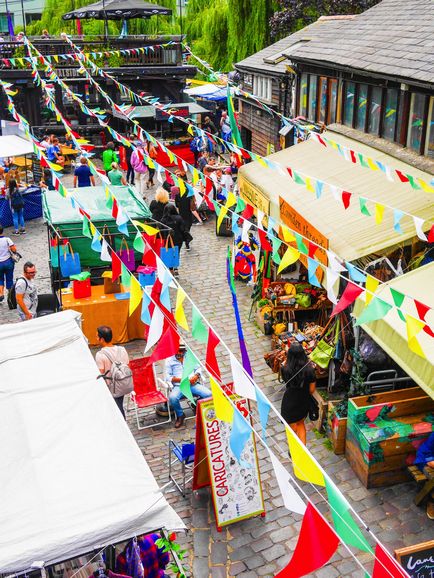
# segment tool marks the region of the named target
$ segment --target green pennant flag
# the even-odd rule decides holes
[[[193,338],[202,343],[206,343],[208,339],[208,330],[207,326],[203,323],[202,317],[197,308],[193,306],[192,311],[192,334]]]
[[[122,263],[121,266],[121,284],[125,287],[129,288],[131,284],[130,272],[129,271],[126,266]]]
[[[406,176],[408,179],[410,183],[410,184],[414,190],[420,190],[421,188],[418,184],[415,179],[412,175],[406,174]]]
[[[214,200],[211,202],[213,202],[214,208],[217,216],[219,216],[221,208],[218,202]]]
[[[89,222],[89,221],[86,216],[83,216],[83,223],[82,234],[87,237],[91,239],[92,239],[92,235],[90,231]]]
[[[183,367],[183,372],[179,388],[186,398],[190,401],[195,404],[195,400],[191,391],[191,386],[190,382],[189,377],[193,372],[195,368],[200,364],[197,359],[190,349],[188,349],[184,360]]]
[[[369,168],[369,164],[365,161],[364,157],[361,153],[357,153],[359,154],[357,155],[359,159],[361,166],[366,167],[364,168]]]
[[[246,208],[246,204],[244,200],[240,197],[238,197],[237,200],[237,202],[235,210],[236,213],[241,213]]]
[[[393,306],[379,298],[374,296],[372,300],[357,319],[355,325],[357,326],[375,321],[381,319],[386,316],[388,312],[392,309]]]
[[[296,183],[301,185],[305,185],[306,183],[304,179],[295,171],[293,171],[293,178],[295,182]]]
[[[363,214],[366,216],[371,216],[371,214],[368,209],[367,206],[367,199],[363,197],[359,197],[360,210],[362,214]]]
[[[335,530],[338,535],[344,544],[355,547],[368,553],[372,553],[372,549],[360,529],[351,516],[348,503],[344,497],[337,489],[335,485],[325,477],[326,486],[328,498]]]
[[[281,262],[281,258],[278,251],[282,243],[282,241],[276,237],[272,237],[272,246],[273,250],[272,259],[273,260],[275,264],[279,265]]]
[[[145,250],[145,245],[144,241],[140,232],[137,232],[136,236],[133,242],[133,246],[135,250],[143,254]]]
[[[227,90],[227,105],[228,113],[232,135],[232,142],[238,146],[243,148],[243,145],[236,118],[233,103],[232,97],[230,91],[230,86],[228,83]]]
[[[110,193],[107,198],[106,203],[106,207],[110,210],[112,209],[113,205],[113,199],[111,193]]]
[[[296,239],[297,249],[298,249],[300,253],[307,255],[308,253],[308,249],[306,246],[302,237],[299,233],[295,232],[294,233]]]
[[[390,287],[390,291],[399,316],[401,320],[405,323],[406,323],[406,319],[404,314],[403,313],[400,309],[404,301],[405,297],[405,295],[398,291]]]

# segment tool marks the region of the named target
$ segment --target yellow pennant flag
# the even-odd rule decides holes
[[[130,293],[129,310],[129,315],[130,317],[137,308],[141,302],[142,298],[142,289],[139,283],[135,277],[131,275]]]
[[[375,206],[375,221],[377,225],[381,223],[382,222],[385,208],[384,205],[382,205],[378,203],[376,203]]]
[[[89,221],[90,229],[92,236],[94,236],[96,232],[96,228],[91,221]]]
[[[233,419],[233,407],[223,393],[221,389],[212,377],[210,375],[210,381],[213,400],[217,419],[228,422],[232,423]]]
[[[229,208],[237,203],[237,199],[235,195],[231,190],[228,194],[225,205]]]
[[[183,196],[186,192],[186,188],[185,183],[183,179],[179,178],[177,183],[179,187],[180,191],[180,195]]]
[[[377,289],[379,284],[379,280],[374,277],[370,275],[367,275],[366,284],[366,297],[365,301],[366,305],[368,305],[374,296],[373,294],[375,293]]]
[[[308,191],[313,192],[315,192],[315,188],[313,186],[312,181],[310,177],[306,177],[305,180],[306,187]]]
[[[425,325],[425,322],[424,322],[409,315],[405,315],[406,321],[407,333],[408,345],[409,349],[421,357],[427,359],[416,337],[418,335]]]
[[[423,191],[427,192],[428,193],[434,193],[434,188],[428,185],[427,182],[420,178],[417,178],[417,180],[418,184],[422,187]]]
[[[295,242],[296,240],[295,236],[293,235],[286,225],[281,225],[281,231],[285,242]]]
[[[294,248],[290,246],[289,246],[283,256],[277,272],[278,274],[283,270],[290,265],[294,263],[298,260],[300,256],[300,252]]]
[[[368,164],[371,169],[376,171],[380,169],[379,168],[375,162],[371,158],[367,157],[366,160]]]
[[[108,187],[106,185],[105,190],[105,195],[108,200],[110,197],[110,191]]]
[[[155,164],[153,160],[149,157],[147,160],[147,166],[151,169],[155,169]]]
[[[194,186],[198,183],[200,179],[198,171],[194,167],[193,172],[193,184]]]
[[[165,146],[165,151],[168,156],[171,163],[175,163],[175,157],[173,153],[167,148]]]
[[[141,222],[134,220],[132,220],[132,223],[136,226],[145,231],[147,234],[152,236],[158,234],[159,230],[149,225],[141,223]]]
[[[187,130],[187,132],[193,136],[194,136],[194,132],[193,128],[191,124],[189,124]]]
[[[178,288],[176,299],[175,311],[174,315],[175,319],[179,326],[189,332],[189,326],[185,314],[183,306],[183,302],[186,296],[185,292],[182,288]]]
[[[297,437],[295,433],[286,426],[286,433],[293,466],[294,475],[301,480],[321,486],[325,486],[325,480],[322,472],[319,467],[313,459],[304,445]]]

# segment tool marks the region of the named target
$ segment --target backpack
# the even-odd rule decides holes
[[[199,139],[198,137],[194,137],[190,143],[190,150],[193,152],[199,152]]]
[[[16,189],[11,195],[11,205],[13,209],[20,209],[24,207],[24,200],[22,194]]]
[[[113,397],[120,397],[132,392],[134,388],[133,377],[132,371],[128,365],[119,361],[116,361],[116,354],[120,350],[116,349],[114,358],[108,352],[105,347],[102,352],[112,363],[111,369],[103,375],[106,381],[108,387]],[[106,375],[110,373],[110,377]]]
[[[9,309],[12,310],[17,309],[16,290],[16,283],[17,283],[19,279],[24,279],[24,280],[26,284],[26,291],[28,287],[28,285],[27,281],[24,277],[21,277],[17,278],[12,287],[8,292],[7,301]]]

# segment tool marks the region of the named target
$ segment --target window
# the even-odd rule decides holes
[[[321,76],[320,80],[319,93],[319,116],[318,121],[324,123],[326,122],[327,104],[327,78]]]
[[[355,127],[359,130],[364,131],[365,129],[366,114],[367,108],[367,101],[368,89],[367,85],[361,84],[358,87],[357,107],[356,112],[356,122]]]
[[[253,78],[253,92],[255,96],[264,100],[271,101],[272,95],[272,79],[262,76],[255,75]]]
[[[411,96],[411,100],[409,120],[407,142],[407,146],[416,152],[420,152],[423,129],[423,124],[426,96],[421,94],[413,93]]]
[[[3,34],[7,34],[9,27],[8,28],[8,23],[7,14],[5,13],[1,13],[0,16],[0,30]],[[12,21],[12,25],[14,25],[14,14],[10,13],[9,14]]]
[[[344,105],[343,124],[352,127],[353,121],[354,108],[355,92],[355,82],[346,82],[345,84],[344,101]]]
[[[425,150],[424,154],[431,158],[434,158],[434,97],[430,98],[428,119],[426,139]]]
[[[381,116],[382,102],[382,89],[379,87],[372,87],[371,91],[369,107],[368,128],[368,133],[378,135],[379,133],[379,129]]]
[[[313,121],[317,120],[316,119],[317,105],[317,89],[318,77],[315,75],[310,75],[309,84],[309,99],[308,114],[308,118]]]
[[[329,79],[329,105],[328,120],[328,124],[332,124],[332,123],[336,122],[337,100],[337,92],[338,84],[337,79]]]
[[[383,132],[382,137],[390,141],[395,141],[395,130],[397,117],[398,99],[398,89],[387,89],[386,94],[385,109],[383,115]]]
[[[306,73],[301,74],[300,94],[299,115],[306,117],[307,115],[307,105],[308,83],[308,77]]]
[[[33,22],[41,19],[42,15],[42,13],[25,13],[26,24],[29,24]]]

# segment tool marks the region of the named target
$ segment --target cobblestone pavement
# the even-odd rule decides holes
[[[164,494],[190,530],[179,539],[187,549],[187,569],[194,578],[207,578],[273,576],[286,565],[296,544],[301,517],[290,513],[284,508],[270,462],[263,448],[258,448],[266,511],[266,518],[255,518],[229,526],[220,533],[216,530],[210,492],[206,489],[194,493],[190,491],[185,498],[169,488]],[[357,479],[343,456],[335,456],[330,450],[325,438],[310,430],[307,443],[315,456],[336,482],[359,514],[375,534],[390,550],[432,539],[433,528],[424,511],[412,505],[416,487],[409,483],[380,489],[366,490]],[[183,251],[179,280],[182,285],[234,353],[239,354],[237,337],[230,296],[225,275],[225,256],[229,240],[215,236],[213,220],[204,226],[191,228],[194,239],[190,254]],[[129,420],[130,427],[158,482],[162,485],[168,482],[168,439],[179,441],[194,441],[194,420],[188,420],[183,428],[175,430],[171,424],[138,431],[131,413]],[[251,359],[256,381],[279,408],[283,393],[282,388],[263,360],[263,354],[270,349],[270,343],[253,322],[248,321],[251,288],[238,283],[237,288],[246,341]],[[28,222],[26,236],[17,238],[16,242],[25,259],[34,260],[38,269],[38,285],[41,292],[49,290],[46,230],[42,220]],[[341,545],[330,563],[312,575],[321,578],[331,578],[341,576],[364,576],[364,572]],[[268,434],[271,443],[278,443],[282,450],[274,449],[282,456],[286,454],[283,428],[271,415]],[[136,341],[127,345],[132,358],[143,356],[144,341]],[[304,484],[304,489],[314,503],[323,509],[323,499],[318,491]],[[7,311],[7,306],[3,304],[0,310],[0,323],[16,321],[16,313]],[[219,358],[223,377],[230,379],[230,374],[227,356],[222,353]],[[369,565],[370,556],[363,554],[358,556],[359,562]],[[186,305],[187,318],[191,313]]]

